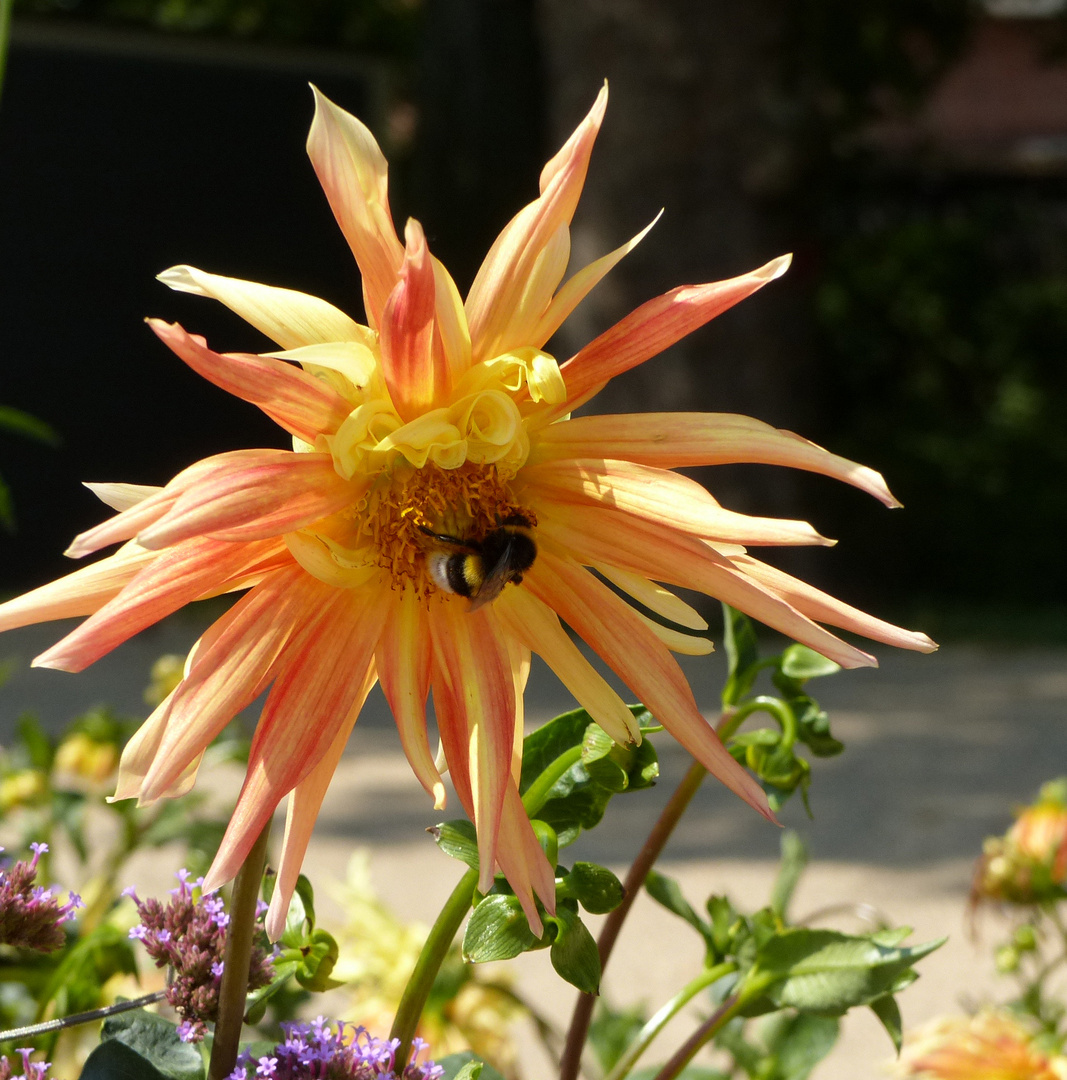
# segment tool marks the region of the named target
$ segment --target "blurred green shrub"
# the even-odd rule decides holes
[[[827,370],[828,418],[825,436],[837,451],[876,463],[924,529],[906,534],[872,530],[868,556],[881,557],[903,569],[912,589],[930,595],[981,593],[989,600],[1040,601],[1067,594],[1067,572],[1062,555],[1067,513],[1062,484],[1067,475],[1067,371],[1067,203],[1030,182],[971,179],[963,190],[932,194],[916,182],[909,198],[865,190],[848,211],[837,213],[836,235],[827,245],[816,295],[820,353]]]
[[[67,17],[147,27],[179,33],[189,33],[391,53],[406,54],[413,50],[422,0],[15,0],[16,13]]]

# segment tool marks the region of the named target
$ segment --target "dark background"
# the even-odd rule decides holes
[[[18,10],[0,114],[0,402],[42,417],[63,439],[52,448],[0,431],[0,470],[14,497],[18,531],[0,536],[0,592],[17,592],[70,569],[61,549],[103,514],[80,480],[161,483],[193,459],[240,446],[284,444],[278,428],[188,371],[142,324],[146,314],[179,321],[223,351],[266,348],[256,333],[213,302],[169,292],[153,276],[174,263],[305,290],[360,316],[358,276],[302,149],[312,111],[308,80],[370,124],[390,158],[394,218],[415,214],[464,291],[495,233],[536,190],[536,175],[610,77],[611,100],[574,232],[575,260],[587,261],[622,242],[666,206],[665,218],[587,302],[553,347],[561,359],[634,306],[676,284],[738,274],[788,249],[797,254],[789,276],[607,391],[599,409],[694,408],[755,414],[881,469],[908,510],[894,513],[831,481],[754,467],[713,470],[704,478],[727,506],[804,517],[843,543],[831,552],[787,553],[779,561],[882,613],[921,618],[929,631],[1062,633],[1067,584],[1062,545],[1067,518],[1067,117],[1041,116],[1022,134],[969,137],[960,72],[1024,50],[1039,78],[1061,67],[1063,19],[998,18],[961,0],[725,4],[714,0],[634,0],[615,6],[584,0],[246,1],[24,0]]]

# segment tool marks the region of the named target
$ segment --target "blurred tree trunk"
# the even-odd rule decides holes
[[[422,40],[417,72],[419,127],[412,181],[411,207],[426,229],[431,249],[449,268],[464,295],[496,234],[519,208],[535,196],[544,153],[541,61],[533,0],[425,0]]]
[[[664,216],[645,240],[582,305],[553,345],[561,360],[638,304],[675,286],[730,277],[753,268],[788,249],[791,230],[775,203],[792,182],[790,145],[779,90],[785,19],[778,0],[538,0],[545,68],[550,142],[558,147],[591,104],[603,80],[608,78],[611,97],[573,232],[572,269],[617,246],[665,208]],[[741,412],[803,432],[812,390],[802,375],[807,333],[796,266],[791,273],[636,371],[616,380],[594,403],[596,411],[679,409]],[[761,469],[757,491],[750,484],[756,473],[716,470],[713,489],[734,509],[791,513],[793,484],[787,470]]]

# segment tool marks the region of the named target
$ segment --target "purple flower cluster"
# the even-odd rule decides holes
[[[178,871],[179,887],[170,890],[170,900],[165,906],[155,899],[140,900],[132,888],[124,891],[136,905],[141,922],[130,930],[130,937],[141,941],[158,967],[170,966],[173,972],[165,997],[182,1018],[177,1031],[183,1042],[201,1041],[206,1033],[206,1022],[217,1020],[219,988],[221,983],[226,932],[229,921],[222,899],[214,892],[203,894],[202,889],[203,877],[190,882],[188,870]],[[249,977],[249,990],[259,989],[271,983],[273,957],[258,941],[253,948]],[[261,902],[257,913],[260,930],[266,905]]]
[[[32,1063],[29,1059],[32,1049],[17,1049],[17,1053],[21,1055],[23,1072],[17,1075],[14,1071],[14,1067],[5,1056],[0,1056],[0,1080],[49,1080],[48,1073],[51,1064],[47,1062]]]
[[[74,917],[74,911],[83,905],[78,894],[70,893],[66,904],[60,904],[54,890],[34,884],[40,856],[48,851],[47,843],[34,843],[30,845],[33,854],[31,861],[16,861],[12,866],[0,870],[0,944],[46,952],[61,948],[67,940],[62,925]]]
[[[428,1046],[422,1039],[414,1040],[411,1059],[401,1073],[397,1074],[395,1057],[400,1040],[381,1040],[371,1036],[363,1027],[337,1022],[333,1025],[321,1016],[310,1023],[288,1023],[282,1025],[286,1038],[269,1053],[254,1059],[248,1050],[242,1054],[228,1080],[441,1080],[444,1070],[430,1059],[420,1064],[415,1060]]]

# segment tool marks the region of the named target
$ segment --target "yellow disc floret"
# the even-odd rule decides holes
[[[357,587],[384,572],[396,588],[411,584],[422,596],[436,588],[425,572],[425,554],[430,533],[476,542],[511,517],[533,521],[532,514],[516,503],[508,485],[529,456],[528,423],[565,398],[565,387],[555,359],[538,349],[521,349],[472,366],[453,389],[449,401],[404,423],[392,404],[378,363],[377,342],[339,345],[315,347],[315,357],[298,357],[313,374],[326,378],[354,407],[335,433],[320,435],[313,449],[331,453],[337,474],[355,482],[362,495],[349,507],[285,538],[292,554],[309,573],[338,587]]]

